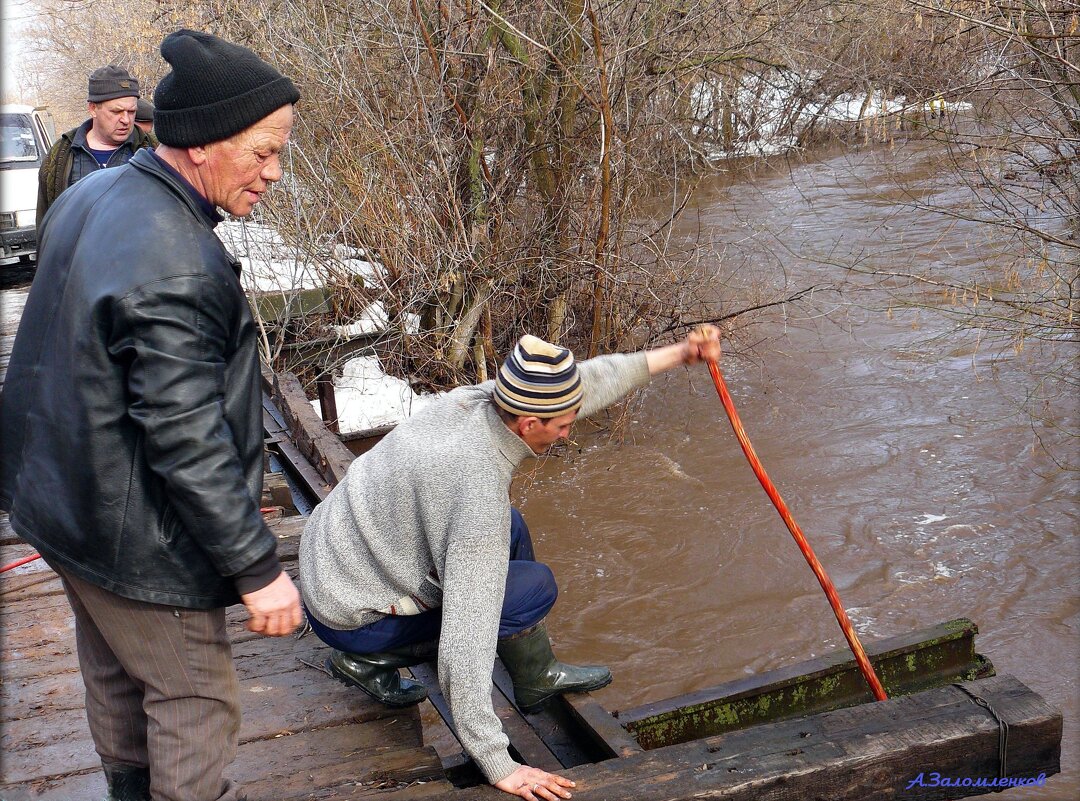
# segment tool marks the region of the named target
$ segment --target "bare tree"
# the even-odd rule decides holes
[[[943,84],[962,86],[971,79],[970,32],[958,32],[950,14],[914,13],[905,0],[381,0],[351,5],[336,0],[298,0],[292,3],[242,4],[239,0],[160,1],[148,9],[124,6],[118,0],[46,0],[49,9],[38,35],[43,70],[54,70],[54,85],[108,61],[122,61],[151,87],[165,66],[155,54],[162,31],[183,25],[206,29],[253,47],[295,78],[304,94],[284,189],[259,214],[317,266],[330,290],[330,313],[292,313],[289,305],[267,337],[265,357],[281,367],[284,342],[322,338],[376,300],[386,309],[386,350],[400,370],[437,386],[489,376],[504,351],[522,330],[567,343],[583,354],[639,346],[702,320],[722,318],[737,325],[739,313],[780,299],[737,292],[705,246],[673,242],[671,225],[716,157],[765,150],[766,139],[804,145],[834,129],[831,115],[837,99],[904,93],[918,114],[874,115],[864,100],[862,121],[836,129],[848,135],[889,136],[895,120],[918,115]],[[358,256],[377,266],[365,280],[342,267],[341,254]]]
[[[977,331],[985,348],[998,348],[1010,358],[1024,357],[1031,369],[1030,379],[1024,387],[1008,387],[1032,418],[1035,435],[1063,468],[1076,469],[1077,407],[1077,338],[1080,333],[1080,239],[1080,12],[1075,3],[1060,1],[906,0],[911,17],[962,44],[962,70],[937,83],[936,96],[949,101],[952,112],[928,131],[948,146],[952,176],[967,186],[974,201],[969,208],[941,212],[985,224],[995,250],[1003,254],[980,269],[953,269],[946,264],[933,275],[875,269],[874,274],[906,280],[917,289],[934,288],[940,302],[927,305],[924,292],[897,297],[901,302],[930,308],[954,321],[957,331]],[[923,91],[920,103],[934,99]]]
[[[588,3],[578,0],[444,4],[418,0],[366,4],[360,8],[318,0],[258,9],[224,0],[210,14],[217,29],[264,52],[300,79],[306,100],[295,137],[291,195],[272,209],[276,225],[316,242],[340,244],[377,261],[382,268],[373,286],[342,281],[338,309],[345,315],[374,297],[384,303],[404,369],[439,385],[489,375],[496,358],[525,329],[592,353],[644,342],[686,317],[695,300],[717,296],[723,288],[702,285],[703,272],[690,266],[695,254],[676,255],[667,238],[668,222],[647,211],[658,188],[685,200],[693,186],[700,136],[689,102],[696,82],[722,65],[748,61],[809,3],[799,0],[748,9],[738,2],[713,5],[643,2]]]

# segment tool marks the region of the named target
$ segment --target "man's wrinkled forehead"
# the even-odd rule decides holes
[[[113,112],[130,111],[134,112],[137,107],[137,99],[133,97],[122,97],[90,104],[96,107]]]

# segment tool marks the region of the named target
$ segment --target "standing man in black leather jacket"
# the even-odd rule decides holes
[[[292,82],[247,49],[195,31],[182,30],[165,37],[160,50],[172,67],[155,92],[158,150],[141,150],[124,166],[91,174],[59,198],[46,217],[40,239],[38,273],[28,297],[0,401],[0,508],[9,511],[12,526],[59,574],[72,607],[89,724],[114,801],[217,801],[236,798],[237,787],[222,775],[235,753],[240,720],[238,686],[225,629],[225,606],[242,601],[250,614],[249,629],[274,636],[289,634],[302,620],[297,590],[276,559],[276,542],[259,513],[263,458],[256,328],[239,280],[239,265],[215,236],[220,209],[244,217],[282,173],[278,157],[289,136],[298,92]]]

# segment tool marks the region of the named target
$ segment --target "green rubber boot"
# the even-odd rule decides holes
[[[555,658],[545,626],[541,623],[529,629],[498,642],[497,651],[513,681],[515,698],[518,706],[525,712],[535,712],[549,699],[563,693],[596,690],[609,684],[613,680],[610,671],[603,666],[576,666],[560,662]]]
[[[437,643],[432,642],[406,646],[385,652],[365,654],[350,653],[336,650],[327,660],[326,665],[331,674],[344,684],[358,688],[376,700],[390,707],[407,707],[423,701],[428,695],[423,684],[401,676],[399,669],[420,664],[437,656]]]

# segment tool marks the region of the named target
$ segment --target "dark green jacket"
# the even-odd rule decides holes
[[[82,171],[72,179],[73,167],[77,155],[93,161],[93,157],[86,148],[86,133],[93,121],[88,119],[80,125],[64,133],[50,149],[39,171],[36,225],[39,230],[45,213],[62,191],[84,176]],[[157,143],[149,136],[135,125],[128,138],[115,152],[108,163],[108,167],[119,166],[127,162],[136,151],[145,147],[154,147]]]

